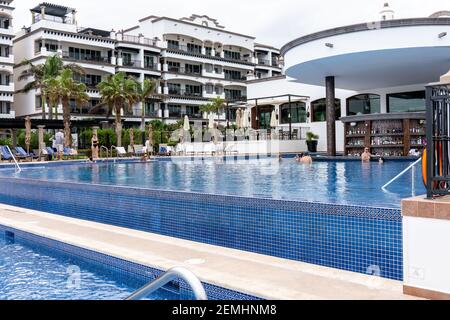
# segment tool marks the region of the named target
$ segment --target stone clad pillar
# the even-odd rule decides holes
[[[43,154],[43,150],[46,146],[44,140],[44,130],[45,126],[43,125],[39,125],[38,128],[38,138],[39,156],[40,161]]]
[[[326,107],[327,129],[327,156],[336,156],[336,119],[335,96],[335,76],[329,76],[325,78],[326,84]]]

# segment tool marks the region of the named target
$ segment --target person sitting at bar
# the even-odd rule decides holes
[[[363,162],[369,162],[371,160],[372,156],[372,154],[370,152],[369,148],[366,147],[363,154],[362,153],[362,157],[361,157]]]

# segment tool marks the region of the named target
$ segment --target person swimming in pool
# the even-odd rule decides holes
[[[366,147],[363,154],[362,154],[361,158],[363,162],[369,162],[371,160],[372,156],[371,152],[370,154],[370,149],[367,147]]]
[[[312,164],[313,162],[313,160],[311,156],[307,153],[300,153],[302,154],[298,154],[295,159],[298,162],[304,164]]]

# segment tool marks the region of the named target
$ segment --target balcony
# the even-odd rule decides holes
[[[62,53],[62,57],[65,59],[76,61],[91,63],[110,64],[109,58],[108,57],[96,56],[92,56],[70,55],[69,52],[65,51]]]
[[[7,110],[4,110],[0,109],[0,119],[15,119],[15,111],[6,109]]]
[[[268,59],[262,59],[258,58],[258,65],[267,66],[271,66],[271,61]]]
[[[234,76],[230,76],[226,74],[225,75],[225,80],[234,81],[240,81],[238,82],[246,81],[247,79],[247,78],[243,76],[239,77]]]
[[[168,66],[168,72],[173,73],[189,75],[194,76],[201,76],[202,74],[201,68],[199,71],[195,71],[191,69],[182,67],[178,67]]]
[[[202,93],[200,92],[193,92],[189,90],[182,90],[184,89],[176,90],[170,90],[170,88],[168,94],[171,95],[179,96],[183,97],[187,97],[202,98]]]
[[[252,65],[254,64],[251,58],[242,58],[242,57],[238,59],[237,58],[229,57],[222,56],[221,53],[216,53],[216,55],[207,54],[203,54],[201,50],[202,49],[195,49],[186,47],[188,46],[180,45],[177,46],[169,44],[167,47],[167,50],[176,52],[180,52],[204,58],[210,58],[216,60],[222,60],[231,62],[235,62],[247,64]]]
[[[142,64],[141,61],[137,60],[124,60],[122,64],[123,67],[140,68],[141,68]]]

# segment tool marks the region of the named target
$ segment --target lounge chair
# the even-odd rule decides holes
[[[145,153],[144,146],[142,145],[134,145],[134,155],[137,156],[141,156],[145,155]]]
[[[0,160],[6,160],[11,161],[13,159],[13,155],[11,154],[6,146],[0,146]]]
[[[55,159],[56,155],[57,155],[55,151],[50,147],[47,147],[43,149],[43,154],[48,156],[48,159],[49,161]]]
[[[21,147],[19,146],[15,148],[15,150],[20,157],[27,159],[31,159],[31,160],[39,158],[38,157],[38,156],[32,153],[28,153]]]
[[[125,149],[124,147],[118,147],[116,148],[117,154],[117,156],[120,157],[127,157],[128,155],[128,154]]]

